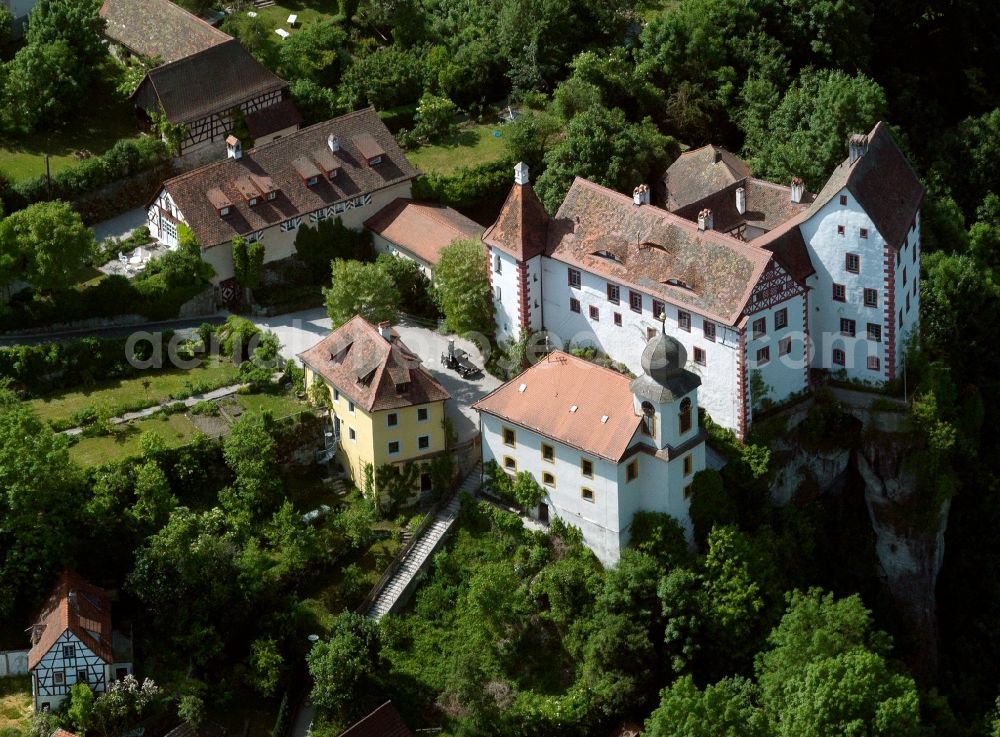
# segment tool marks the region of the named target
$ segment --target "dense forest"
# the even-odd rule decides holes
[[[652,518],[618,569],[604,572],[569,530],[528,534],[512,517],[467,503],[456,542],[437,561],[411,611],[378,627],[351,614],[330,618],[305,592],[313,570],[332,548],[356,554],[369,546],[374,512],[353,509],[319,530],[302,527],[278,465],[299,431],[259,418],[243,421],[230,439],[171,452],[151,444],[136,461],[84,472],[69,460],[63,439],[30,414],[13,391],[0,388],[0,615],[14,632],[34,613],[63,563],[123,586],[125,604],[142,627],[140,656],[190,718],[200,709],[231,706],[245,692],[274,698],[303,657],[305,632],[321,631],[325,640],[307,657],[328,732],[384,698],[397,699],[413,726],[441,725],[457,734],[601,734],[630,719],[657,737],[716,735],[999,735],[1000,651],[1000,459],[1000,284],[1000,4],[981,0],[680,0],[637,6],[618,0],[346,0],[308,5],[330,13],[279,45],[271,30],[242,13],[223,26],[291,83],[291,92],[309,122],[374,104],[403,138],[436,136],[444,111],[494,120],[500,103],[532,111],[508,126],[509,156],[527,161],[545,206],[553,211],[577,174],[626,191],[657,178],[682,145],[721,144],[747,158],[757,176],[784,182],[798,175],[815,191],[845,154],[848,136],[885,119],[924,182],[920,337],[908,350],[914,475],[928,501],[952,500],[938,594],[938,658],[931,659],[898,616],[879,579],[863,509],[848,495],[774,510],[767,500],[767,479],[775,470],[763,431],[742,448],[717,435],[731,457],[724,473],[700,475],[692,511],[700,553],[688,553],[671,524]],[[22,131],[72,120],[93,85],[97,3],[80,19],[76,0],[39,0],[40,20],[0,72],[1,128]],[[510,186],[510,161],[423,184],[425,192],[477,214]],[[836,408],[820,404],[809,420],[814,442],[845,441],[849,424]],[[129,73],[101,60],[128,88]],[[183,0],[194,11],[209,7],[207,0]]]

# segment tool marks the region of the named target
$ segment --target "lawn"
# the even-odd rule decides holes
[[[107,89],[106,84],[89,96],[87,105],[60,129],[39,131],[26,136],[0,136],[0,171],[13,181],[31,178],[46,173],[45,154],[49,155],[50,170],[52,174],[79,162],[72,154],[78,150],[88,150],[95,155],[100,155],[120,139],[138,135],[135,119],[130,106]]]
[[[440,144],[423,146],[407,153],[407,158],[419,169],[426,173],[449,175],[461,166],[472,166],[498,160],[504,156],[506,151],[502,135],[498,137],[495,133],[503,131],[503,125],[464,125],[453,138]]]
[[[82,438],[70,448],[70,456],[78,463],[84,466],[96,466],[140,454],[139,439],[143,433],[149,431],[159,435],[167,447],[178,447],[188,444],[198,431],[194,424],[183,414],[172,414],[166,417],[158,416],[131,423],[118,429],[113,435],[89,438]]]
[[[134,408],[140,405],[153,406],[170,400],[172,394],[191,391],[201,386],[215,387],[238,383],[238,369],[227,363],[214,359],[190,370],[175,368],[141,374],[136,377],[97,383],[92,386],[30,400],[29,405],[43,421],[68,420],[75,412],[88,408],[100,409],[109,408],[115,416],[121,413],[116,408]],[[148,381],[149,387],[143,384]]]
[[[20,676],[16,677],[0,679],[0,734],[4,737],[18,737],[28,734],[32,709],[30,676]]]
[[[302,412],[310,408],[308,404],[298,399],[292,393],[279,393],[237,394],[236,399],[246,411],[253,412],[269,411],[274,418],[278,419]]]

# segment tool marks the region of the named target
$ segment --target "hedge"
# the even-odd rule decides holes
[[[87,337],[75,341],[30,345],[22,345],[0,348],[0,379],[9,379],[13,388],[35,395],[42,395],[57,390],[94,383],[99,380],[113,379],[134,375],[139,370],[132,366],[126,351],[128,338],[110,338]],[[133,347],[132,357],[144,360],[150,357],[154,349],[149,340],[142,340]],[[151,334],[160,340],[159,350],[167,357],[167,347],[174,334],[170,331]]]
[[[177,316],[181,306],[205,289],[206,283],[169,286],[162,275],[158,274],[133,282],[120,275],[109,276],[91,287],[63,291],[43,299],[36,299],[30,291],[16,294],[7,305],[0,306],[0,330],[8,331],[47,326],[64,322],[68,319],[79,320],[98,318],[109,318],[137,313],[152,321],[169,319]]]
[[[414,198],[438,202],[452,207],[461,211],[476,220],[478,215],[492,221],[513,184],[513,170],[515,161],[505,158],[500,160],[469,167],[462,167],[451,175],[428,174],[414,182],[412,189]]]
[[[36,202],[58,199],[71,201],[112,183],[143,172],[170,160],[171,152],[167,144],[154,137],[145,135],[135,138],[121,139],[102,155],[84,159],[75,165],[59,171],[51,176],[51,186],[45,174],[7,185],[0,198],[4,202],[8,213],[25,207]]]

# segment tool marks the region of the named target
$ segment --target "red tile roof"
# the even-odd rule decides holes
[[[382,337],[378,330],[360,316],[356,316],[299,356],[302,362],[322,377],[365,412],[393,409],[447,400],[451,396],[420,364],[420,358],[409,350],[394,332],[390,341]]]
[[[666,206],[668,210],[673,211],[716,192],[739,180],[750,176],[750,167],[734,154],[717,146],[709,144],[700,148],[682,153],[667,170],[663,179],[666,190]]]
[[[867,136],[867,150],[853,165],[848,158],[837,167],[818,195],[809,212],[810,216],[817,212],[845,186],[864,209],[881,235],[892,248],[901,247],[926,192],[917,175],[896,143],[885,122],[878,122]]]
[[[494,224],[487,228],[482,239],[487,245],[498,248],[523,262],[545,252],[548,227],[550,219],[530,184],[519,184],[515,183],[509,193]]]
[[[339,737],[413,737],[412,733],[390,701],[384,704],[342,733]]]
[[[368,108],[305,128],[271,142],[243,152],[242,158],[221,160],[166,181],[164,185],[201,245],[206,248],[228,243],[237,235],[246,235],[297,217],[301,217],[346,200],[351,200],[418,177],[419,172],[407,159],[373,108]],[[262,200],[252,208],[237,191],[236,180],[253,174],[269,177],[280,191],[275,200]],[[380,164],[370,167],[350,141],[363,131],[371,134],[387,152]],[[340,165],[334,179],[322,177],[314,187],[307,187],[296,166],[296,161],[303,157],[312,160],[323,168]],[[235,203],[229,215],[221,218],[205,194],[216,188]],[[332,135],[339,138],[340,148],[336,153],[328,152],[328,137]]]
[[[113,637],[111,615],[111,603],[106,591],[89,583],[72,570],[64,569],[49,599],[43,607],[32,629],[32,643],[28,658],[28,668],[33,670],[66,630],[70,630],[85,645],[105,662],[113,662]]]
[[[560,351],[555,351],[475,404],[473,408],[587,453],[615,462],[619,461],[628,449],[641,419],[635,412],[629,377]]]
[[[255,97],[287,87],[287,83],[264,66],[245,50],[236,39],[232,39],[168,63],[151,69],[130,98],[132,102],[147,111],[158,111],[161,107],[170,122],[190,124],[213,114],[229,110]]]
[[[397,198],[365,222],[365,227],[400,247],[405,249],[428,264],[434,265],[438,262],[442,248],[457,240],[479,240],[484,230],[482,226],[453,209],[439,204],[418,202],[407,198]]]
[[[603,276],[621,285],[633,287],[726,324],[737,324],[750,295],[771,259],[770,253],[717,231],[699,231],[696,224],[652,205],[634,206],[632,198],[577,177],[567,194],[549,230],[549,255],[554,259]]]
[[[106,20],[105,36],[141,57],[161,59],[166,64],[197,53],[213,46],[232,40],[231,36],[219,30],[169,0],[105,0],[100,10],[100,16]]]

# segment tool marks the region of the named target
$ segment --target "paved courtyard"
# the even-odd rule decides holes
[[[447,351],[449,338],[431,329],[404,321],[394,326],[406,346],[421,358],[423,366],[443,385],[453,398],[446,405],[446,412],[451,419],[460,442],[473,437],[479,430],[477,413],[470,406],[500,385],[501,381],[484,372],[467,379],[441,365],[440,356]],[[282,343],[282,355],[287,358],[294,358],[330,333],[331,321],[322,307],[273,317],[258,317],[253,320],[261,328],[273,331]],[[479,347],[465,339],[455,337],[455,345],[468,353],[471,361],[481,368],[484,364],[484,357]]]

